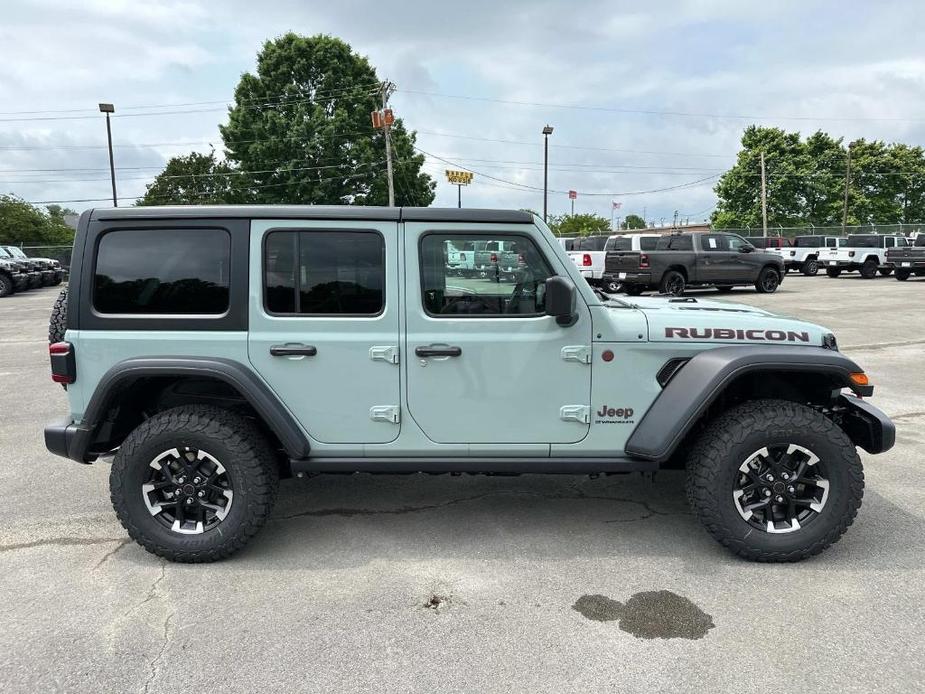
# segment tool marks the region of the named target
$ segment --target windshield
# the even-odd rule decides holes
[[[12,254],[3,247],[0,247],[0,257],[5,258],[9,258],[13,257]]]
[[[12,247],[7,246],[9,247],[5,247],[8,253],[13,257],[24,258],[29,257],[19,248],[14,246]]]
[[[878,235],[853,235],[848,236],[846,246],[851,247],[878,248],[883,246],[882,237]]]

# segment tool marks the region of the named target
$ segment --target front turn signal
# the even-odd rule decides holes
[[[857,372],[855,373],[851,373],[849,377],[854,384],[860,386],[869,386],[869,379],[867,375],[863,372]]]

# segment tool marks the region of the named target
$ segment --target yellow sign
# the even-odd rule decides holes
[[[451,170],[446,170],[445,172],[449,183],[456,185],[469,185],[472,181],[473,177],[473,173],[465,171]]]

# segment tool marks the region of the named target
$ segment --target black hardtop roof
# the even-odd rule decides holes
[[[287,205],[216,205],[212,206],[148,206],[117,208],[95,208],[87,211],[91,219],[104,221],[146,219],[200,219],[207,218],[226,219],[230,218],[383,221],[530,223],[534,222],[532,213],[520,210],[464,208],[341,206]]]

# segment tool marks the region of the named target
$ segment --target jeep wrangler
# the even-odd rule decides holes
[[[199,562],[225,558],[244,546],[270,516],[280,477],[319,473],[619,473],[685,467],[689,503],[710,534],[739,556],[760,561],[794,561],[816,554],[840,538],[861,506],[864,477],[857,447],[874,454],[890,449],[896,436],[893,422],[864,399],[874,390],[860,366],[839,352],[834,335],[821,327],[743,305],[694,299],[608,297],[591,288],[547,226],[528,212],[464,209],[337,207],[228,207],[96,209],[81,214],[73,256],[63,338],[50,345],[52,379],[66,385],[70,416],[44,429],[47,449],[81,463],[111,459],[110,490],[116,514],[131,537],[149,551],[174,561]],[[478,276],[460,277],[449,263],[449,251],[487,242],[518,249],[513,282]]]

